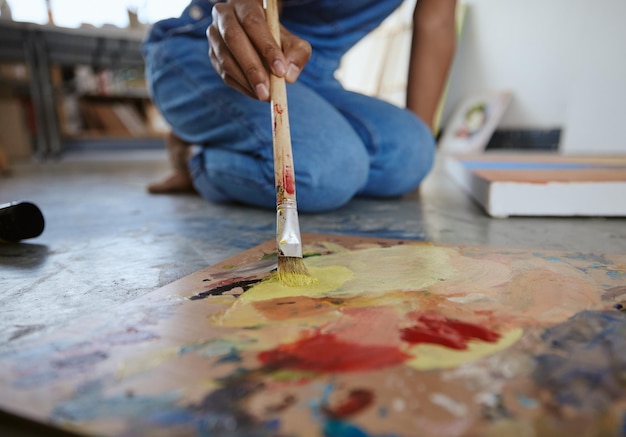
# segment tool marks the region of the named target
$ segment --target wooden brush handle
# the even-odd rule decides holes
[[[270,73],[270,84],[271,110],[273,130],[273,146],[275,181],[278,206],[289,200],[295,201],[295,180],[290,131],[287,99],[285,79],[276,76]],[[267,23],[274,38],[279,46],[281,46],[279,16],[277,0],[265,0]]]

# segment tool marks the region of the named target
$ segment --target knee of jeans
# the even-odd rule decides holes
[[[402,194],[417,188],[429,173],[433,166],[435,154],[435,147],[434,138],[428,135],[428,138],[418,145],[412,144],[414,153],[411,154],[412,160],[410,161],[410,170],[407,171],[406,186],[401,188],[401,194]]]
[[[396,142],[393,152],[388,154],[386,161],[380,168],[373,169],[367,186],[362,194],[367,196],[382,197],[396,197],[407,193],[417,188],[428,174],[434,162],[435,150],[434,138],[430,135],[423,135],[422,138],[411,137],[409,142],[406,138],[401,141]]]
[[[348,168],[328,168],[329,171],[323,171],[313,174],[307,170],[301,171],[297,177],[297,198],[298,210],[303,212],[312,213],[323,212],[337,209],[349,202],[359,191],[365,185],[368,175],[368,165],[365,163],[354,163]]]
[[[402,175],[399,171],[395,174],[398,179],[391,186],[396,188],[389,193],[390,196],[399,196],[418,188],[433,166],[435,151],[434,139],[430,138],[426,141],[418,145],[411,144],[413,153],[408,153],[407,168]]]

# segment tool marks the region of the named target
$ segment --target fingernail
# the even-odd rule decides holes
[[[282,77],[286,74],[286,70],[285,66],[283,62],[279,60],[275,60],[273,64],[273,67],[275,74]]]
[[[288,68],[288,70],[285,77],[288,82],[295,82],[300,73],[300,68],[299,68],[294,64],[290,64]]]
[[[268,88],[265,84],[261,83],[255,86],[255,90],[258,98],[263,101],[268,100],[270,96],[269,97],[269,92]]]

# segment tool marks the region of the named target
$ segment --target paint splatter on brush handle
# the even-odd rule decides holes
[[[273,135],[273,144],[275,181],[278,205],[288,200],[295,200],[295,179],[287,106],[280,103],[277,98],[274,98],[274,93],[272,93],[272,113]],[[273,76],[271,78],[271,87],[274,89],[286,86],[283,79]]]
[[[275,181],[278,206],[289,199],[295,201],[295,180],[289,121],[287,98],[285,79],[270,74],[271,111],[273,131],[273,144]],[[266,12],[267,22],[271,32],[280,47],[281,43],[278,10],[276,0],[266,0]]]

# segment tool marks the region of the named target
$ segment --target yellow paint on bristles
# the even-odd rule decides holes
[[[316,283],[317,279],[310,274],[302,258],[294,257],[287,257],[278,255],[278,260],[277,277],[282,284],[291,287],[299,287],[312,285]]]

